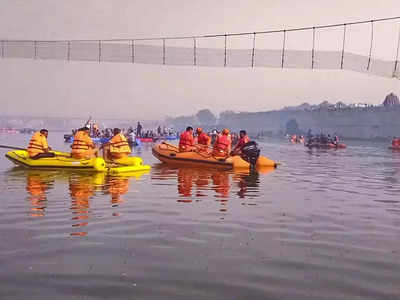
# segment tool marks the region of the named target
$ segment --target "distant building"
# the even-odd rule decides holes
[[[399,106],[400,104],[400,102],[398,96],[393,93],[389,93],[391,94],[387,95],[383,103],[384,107],[388,107]]]

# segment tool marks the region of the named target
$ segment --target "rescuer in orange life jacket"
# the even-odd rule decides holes
[[[229,130],[227,129],[223,129],[221,134],[219,135],[218,136],[214,144],[213,151],[213,155],[216,156],[221,157],[225,157],[229,155],[231,148],[231,138],[229,134]]]
[[[121,132],[122,131],[118,128],[114,128],[113,133],[114,135],[109,142],[105,145],[104,146],[104,158],[108,160],[119,159],[126,157],[131,153],[131,149],[128,142],[126,138]]]
[[[29,143],[27,150],[28,153],[30,158],[35,159],[44,158],[55,157],[55,153],[49,152],[51,149],[48,145],[47,140],[48,134],[48,130],[46,129],[42,129],[38,132],[35,132],[32,137]]]
[[[190,127],[187,127],[185,132],[184,132],[180,135],[179,148],[179,152],[185,152],[196,151],[196,149],[193,134],[193,128],[189,126]]]
[[[211,142],[211,137],[206,134],[200,127],[196,129],[197,137],[197,144],[206,146],[210,146]]]
[[[212,137],[208,136],[200,127],[196,129],[197,137],[196,139],[197,141],[196,145],[198,149],[198,151],[205,152],[207,152],[209,147],[211,143],[211,138]]]
[[[242,149],[246,143],[250,142],[250,138],[248,137],[246,132],[245,130],[241,130],[239,134],[240,138],[238,142],[234,148],[231,154],[232,155],[236,155],[240,154],[240,153]]]
[[[78,129],[74,136],[73,144],[71,146],[72,150],[71,151],[71,155],[73,158],[82,159],[88,159],[93,158],[98,156],[98,150],[89,135],[89,128],[85,127]]]
[[[400,139],[395,137],[393,137],[392,142],[392,146],[395,147],[399,147],[400,145]]]

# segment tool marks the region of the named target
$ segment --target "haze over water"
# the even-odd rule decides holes
[[[287,144],[286,140],[266,140],[260,142],[263,154],[283,164],[276,169],[265,173],[240,173],[188,168],[174,168],[159,164],[151,154],[151,148],[146,145],[134,151],[153,167],[149,173],[133,176],[115,177],[56,171],[48,172],[17,169],[2,156],[0,163],[0,235],[2,239],[0,246],[0,298],[5,299],[284,299],[399,299],[400,247],[400,211],[399,196],[400,152],[390,152],[384,143],[352,142],[346,150],[308,151],[304,146]],[[0,144],[26,145],[29,135],[0,135]],[[68,144],[62,144],[62,134],[50,134],[49,141],[54,148],[68,150]]]

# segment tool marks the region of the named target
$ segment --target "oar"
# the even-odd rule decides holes
[[[10,149],[17,150],[26,150],[26,148],[17,147],[13,146],[5,145],[0,145],[0,148]]]

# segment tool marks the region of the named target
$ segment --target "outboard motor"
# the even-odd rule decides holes
[[[250,141],[243,146],[241,150],[241,158],[249,163],[253,167],[255,166],[260,154],[260,150],[258,147],[257,143],[253,141]]]

